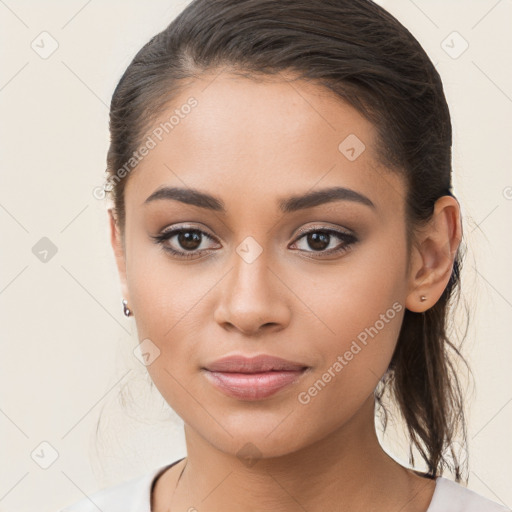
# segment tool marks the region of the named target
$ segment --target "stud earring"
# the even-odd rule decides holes
[[[422,295],[420,298],[420,299],[422,302],[426,300],[426,296]]]
[[[131,311],[127,306],[127,301],[126,299],[122,299],[123,309],[124,314],[128,317],[131,316],[132,312]]]

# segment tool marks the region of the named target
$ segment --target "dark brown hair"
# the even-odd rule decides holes
[[[406,213],[408,248],[414,241],[414,229],[431,219],[435,201],[443,195],[451,195],[451,156],[452,134],[450,115],[439,74],[418,41],[395,17],[370,0],[193,0],[171,24],[142,47],[123,74],[113,94],[110,115],[111,142],[107,158],[107,189],[113,201],[114,212],[123,237],[125,225],[124,188],[129,175],[119,172],[134,155],[157,115],[195,78],[204,73],[222,69],[254,79],[286,74],[328,88],[341,100],[348,102],[375,126],[378,136],[376,152],[387,172],[399,172],[407,184]],[[382,398],[386,390],[393,396],[405,421],[411,440],[428,466],[427,477],[436,478],[447,467],[451,468],[457,482],[461,482],[461,466],[453,448],[459,425],[466,444],[466,430],[463,397],[454,364],[450,359],[452,353],[467,365],[458,349],[448,338],[448,313],[459,287],[463,253],[461,244],[455,256],[451,277],[442,295],[435,305],[421,314],[406,310],[398,341],[388,371],[375,390],[375,399],[385,413],[384,430],[388,420]],[[411,444],[410,463],[415,464]],[[452,457],[445,457],[448,447]]]

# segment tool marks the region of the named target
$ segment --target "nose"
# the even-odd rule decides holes
[[[266,332],[277,332],[283,329],[289,324],[291,316],[289,299],[293,294],[285,284],[286,280],[270,267],[264,253],[250,263],[235,253],[232,268],[222,281],[221,295],[214,315],[215,321],[225,329],[233,331],[237,330],[246,335],[257,336]]]

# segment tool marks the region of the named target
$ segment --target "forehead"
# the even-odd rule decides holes
[[[397,194],[402,197],[404,192],[398,176],[389,173],[378,164],[374,148],[376,132],[374,126],[347,103],[323,87],[303,81],[286,81],[278,78],[257,80],[222,72],[206,74],[189,84],[173,99],[148,132],[155,145],[140,162],[127,184],[125,198],[132,197],[139,206],[158,187],[164,185],[186,187],[209,191],[217,196],[273,199],[319,187],[342,186],[354,189],[370,197],[377,206],[392,201],[396,208]],[[190,109],[191,97],[195,106]]]

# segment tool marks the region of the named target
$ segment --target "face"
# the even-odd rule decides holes
[[[178,110],[182,113],[168,133],[152,132],[155,144],[129,177],[125,192],[126,216],[126,250],[118,259],[124,295],[135,318],[139,339],[149,349],[148,370],[160,393],[190,428],[219,449],[233,454],[250,441],[263,453],[275,456],[303,448],[344,427],[369,398],[390,363],[404,314],[407,291],[405,221],[405,186],[400,177],[379,166],[374,152],[376,129],[347,104],[322,88],[301,82],[287,83],[278,79],[258,82],[224,73],[205,76],[187,87],[155,123],[156,129]],[[265,354],[297,363],[307,370],[274,372],[249,381],[247,376],[217,375],[208,370],[216,360],[230,355],[255,356]],[[214,196],[197,204],[190,190]],[[165,187],[185,189],[179,196],[156,191]],[[194,108],[181,108],[192,97],[196,100]],[[227,389],[214,383],[227,382]]]

